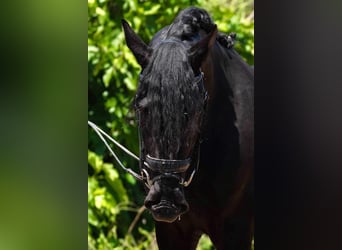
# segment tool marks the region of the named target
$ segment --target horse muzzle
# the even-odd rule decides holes
[[[157,221],[161,221],[171,223],[175,221],[179,216],[185,213],[189,210],[189,205],[184,196],[183,190],[180,186],[174,187],[166,186],[159,182],[155,182],[151,188],[144,202],[145,207],[151,211],[153,218]]]
[[[176,205],[168,201],[163,200],[159,203],[154,205],[153,204],[150,210],[152,212],[153,218],[157,221],[159,221],[171,223],[175,221],[179,216],[185,213],[189,210],[189,206],[186,201],[184,204],[178,204]]]

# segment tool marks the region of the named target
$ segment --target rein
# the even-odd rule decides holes
[[[88,120],[88,125],[94,130],[110,152],[118,164],[123,170],[127,172],[140,181],[144,182],[145,185],[150,189],[154,182],[156,178],[151,179],[146,169],[142,165],[154,171],[163,171],[165,170],[160,168],[156,169],[156,164],[161,164],[164,166],[169,166],[168,171],[165,171],[168,175],[175,177],[174,173],[185,172],[190,165],[190,159],[182,160],[170,160],[154,158],[147,155],[147,160],[145,161],[140,159],[133,153],[118,142],[101,129],[94,123]],[[112,149],[104,137],[105,137],[112,142],[119,148],[124,152],[139,162],[140,168],[140,175],[133,170],[124,166],[124,165],[116,154]],[[191,182],[196,171],[197,171],[199,163],[199,149],[198,151],[197,164],[187,181],[185,182],[183,178],[179,181],[182,186],[187,187]],[[184,169],[185,171],[179,171]]]
[[[140,161],[139,157],[138,157],[133,153],[123,146],[110,136],[102,130],[96,125],[92,122],[88,120],[88,125],[94,129],[92,130],[94,130],[105,145],[121,168],[132,175],[133,176],[137,179],[141,181],[144,181],[145,179],[143,175],[140,175],[135,172],[131,169],[130,168],[126,168],[124,165],[117,156],[109,145],[105,138],[104,139],[103,135],[108,139],[111,141],[118,147],[127,154],[133,158],[138,161]]]

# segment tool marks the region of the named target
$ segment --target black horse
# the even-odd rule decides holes
[[[126,21],[122,21],[127,44],[142,67],[137,95],[134,101],[139,124],[141,171],[145,175],[148,194],[144,204],[151,212],[156,222],[157,243],[160,249],[185,250],[196,248],[200,236],[204,233],[208,235],[217,249],[250,249],[253,231],[252,176],[254,160],[254,109],[253,105],[254,85],[254,77],[252,69],[247,65],[232,47],[234,37],[218,33],[216,26],[205,10],[193,7],[181,11],[172,24],[159,31],[147,46],[134,32]]]

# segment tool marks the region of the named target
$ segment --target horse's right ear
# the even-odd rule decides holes
[[[151,48],[144,43],[141,39],[132,29],[126,20],[122,19],[122,24],[124,31],[127,45],[133,53],[139,64],[140,64],[142,68],[145,68],[149,61],[149,59],[152,53],[152,48]]]

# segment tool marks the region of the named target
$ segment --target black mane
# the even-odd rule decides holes
[[[197,83],[188,58],[188,51],[186,46],[179,41],[175,40],[166,40],[161,42],[155,48],[149,63],[142,73],[135,102],[137,108],[142,110],[141,126],[148,128],[148,133],[152,134],[150,145],[155,145],[156,149],[163,149],[160,155],[165,152],[172,153],[174,158],[180,150],[181,145],[187,144],[185,141],[181,141],[185,134],[198,132],[199,128],[197,122],[188,124],[188,120],[193,120],[198,115],[195,110],[199,110],[204,104],[203,94]],[[167,158],[171,155],[162,155],[158,156]]]

